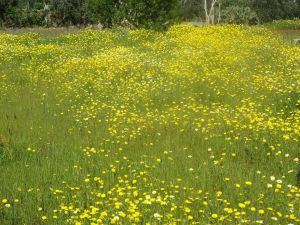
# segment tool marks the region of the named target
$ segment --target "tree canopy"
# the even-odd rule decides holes
[[[0,0],[0,26],[13,27],[36,26],[60,26],[77,25],[100,24],[105,27],[110,27],[117,25],[133,27],[156,28],[166,27],[174,21],[183,20],[208,20],[214,23],[218,22],[231,23],[243,23],[252,24],[268,22],[277,19],[284,19],[298,17],[300,16],[300,0],[167,0],[70,0]],[[208,12],[212,14],[207,17]],[[205,9],[209,9],[207,13]]]

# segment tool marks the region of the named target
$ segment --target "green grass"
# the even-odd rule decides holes
[[[0,225],[77,224],[261,224],[298,224],[300,220],[299,190],[296,176],[299,169],[300,99],[299,48],[288,44],[270,31],[262,28],[226,25],[222,26],[195,28],[188,26],[176,26],[163,33],[144,30],[82,31],[78,33],[55,37],[43,37],[28,32],[22,35],[0,35]]]
[[[284,41],[294,44],[294,39],[299,39],[300,37],[300,20],[296,19],[292,20],[280,20],[274,21],[270,23],[266,24],[263,26],[271,30],[272,30],[277,34],[278,34],[282,37]]]
[[[295,44],[294,40],[296,39],[300,39],[300,30],[279,30],[275,32],[280,35],[281,37],[282,35],[283,40],[289,43]]]

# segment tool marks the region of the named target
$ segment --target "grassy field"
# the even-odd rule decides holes
[[[253,27],[227,25],[196,28],[180,24],[163,33],[144,30],[83,31],[50,39],[33,33],[18,35],[0,34],[0,225],[73,224],[77,225],[118,224],[194,224],[233,225],[238,224],[295,225],[300,223],[300,177],[298,177],[300,152],[300,48],[287,43],[268,29]]]
[[[279,35],[283,38],[284,41],[291,43],[295,43],[294,39],[300,39],[300,30],[278,30],[274,32]]]

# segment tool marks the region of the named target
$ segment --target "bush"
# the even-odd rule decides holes
[[[114,0],[87,0],[86,10],[87,16],[87,22],[93,24],[97,23],[101,23],[104,27],[112,27],[113,23],[113,19],[115,12],[115,8],[117,4],[118,1]]]
[[[274,20],[295,18],[293,17],[295,17],[297,13],[297,9],[300,3],[294,0],[252,0],[252,4],[251,5],[252,9],[256,11],[258,16],[260,19],[260,21],[264,23],[269,22]]]
[[[52,23],[54,23],[57,25],[73,25],[84,24],[86,20],[85,15],[86,7],[85,0],[52,0],[52,2],[50,2],[50,10],[53,14],[52,19]]]
[[[110,27],[114,25],[119,25],[132,27],[155,28],[159,28],[164,26],[164,24],[170,23],[176,16],[177,0],[172,0],[168,1],[162,0],[147,0],[149,1],[139,0],[118,1],[104,0],[99,1],[95,0],[88,0],[87,5],[87,9],[88,21],[92,23],[102,23],[106,27]]]
[[[154,28],[158,28],[162,26],[167,23],[170,23],[174,16],[173,12],[175,3],[175,0],[171,0],[167,1],[163,0],[150,0],[146,1],[142,0],[130,0],[120,4],[117,11],[116,11],[114,19],[116,24],[121,24],[128,25],[134,27]]]
[[[6,25],[8,26],[15,27],[22,27],[39,26],[43,25],[43,15],[37,11],[36,11],[25,9],[18,8],[14,9],[15,8],[11,9],[7,15]]]
[[[223,10],[222,15],[222,21],[226,23],[245,24],[257,24],[259,20],[257,15],[256,12],[255,12],[248,7],[232,6],[230,6]]]

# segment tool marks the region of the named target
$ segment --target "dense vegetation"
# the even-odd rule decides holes
[[[205,19],[204,6],[205,0],[131,0],[124,1],[118,0],[20,0],[0,0],[0,25],[8,27],[37,26],[57,26],[78,25],[97,24],[101,23],[105,27],[111,27],[114,25],[132,27],[158,28],[167,27],[175,21],[201,19]],[[214,11],[216,17],[218,17],[218,22],[256,24],[271,21],[277,19],[283,19],[299,17],[299,0],[217,0]],[[208,6],[215,0],[206,0]]]
[[[142,29],[128,30],[81,31],[77,34],[48,39],[31,33],[18,36],[4,34],[0,36],[0,224],[8,225],[67,224],[77,225],[128,224],[211,224],[215,225],[260,224],[272,225],[287,224],[300,224],[300,176],[299,172],[300,102],[300,48],[283,42],[281,38],[264,28],[231,25],[198,27],[182,26],[172,26],[167,32],[156,32]]]

